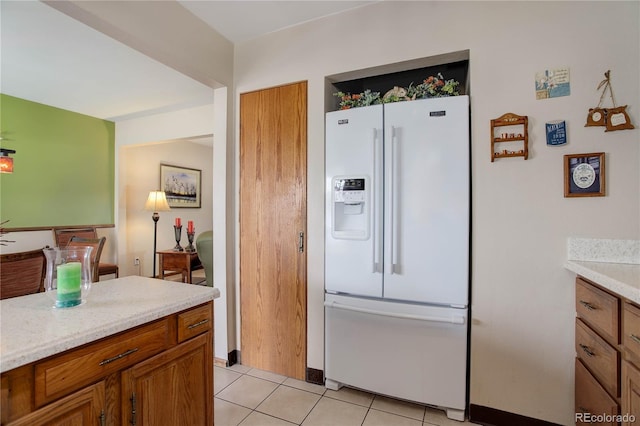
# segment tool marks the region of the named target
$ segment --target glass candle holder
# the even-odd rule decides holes
[[[193,245],[194,235],[195,237],[195,232],[187,232],[188,241],[189,243],[187,247],[186,246],[185,251],[190,252],[194,252],[197,250],[196,249]]]
[[[67,308],[79,305],[85,302],[91,289],[92,277],[92,266],[91,253],[94,247],[84,247],[52,248],[48,247],[43,249],[47,262],[46,272],[44,286],[46,291],[50,296],[53,301],[54,308]]]
[[[182,251],[184,250],[180,244],[182,226],[175,226],[174,224],[174,231],[176,243],[176,246],[172,249],[175,251]]]

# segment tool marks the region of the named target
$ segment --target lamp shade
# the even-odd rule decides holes
[[[166,196],[164,191],[151,191],[145,204],[145,210],[156,212],[163,211],[169,211],[170,209],[167,201]]]
[[[0,173],[13,173],[13,158],[6,156],[0,156]]]
[[[0,148],[0,173],[13,173],[13,158],[10,157],[10,153],[11,154],[17,153],[14,149]],[[0,136],[0,141],[2,138]]]

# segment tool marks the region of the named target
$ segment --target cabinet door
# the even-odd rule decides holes
[[[7,426],[88,426],[98,425],[103,424],[102,417],[104,416],[105,398],[105,389],[104,380],[93,385],[87,387],[69,396],[45,406],[13,422],[8,423]]]
[[[212,334],[209,332],[192,339],[130,368],[122,373],[122,423],[140,425],[182,425],[186,426],[213,425],[213,375]]]
[[[640,370],[636,369],[632,364],[626,361],[623,361],[622,366],[622,386],[623,390],[622,399],[622,413],[629,415],[623,419],[623,425],[634,425],[636,420],[640,420]]]

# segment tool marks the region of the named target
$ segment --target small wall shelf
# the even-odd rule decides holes
[[[515,157],[524,157],[524,161],[528,159],[528,117],[518,115],[511,113],[507,113],[497,118],[491,120],[491,161],[493,162],[496,158]],[[519,142],[514,151],[510,143]],[[507,148],[507,145],[512,148]]]

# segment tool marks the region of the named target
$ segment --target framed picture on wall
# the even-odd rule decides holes
[[[171,208],[201,208],[201,170],[164,164],[160,164],[160,189],[165,192],[168,203]]]
[[[564,197],[584,197],[605,196],[605,152],[598,153],[574,154],[564,156]]]

